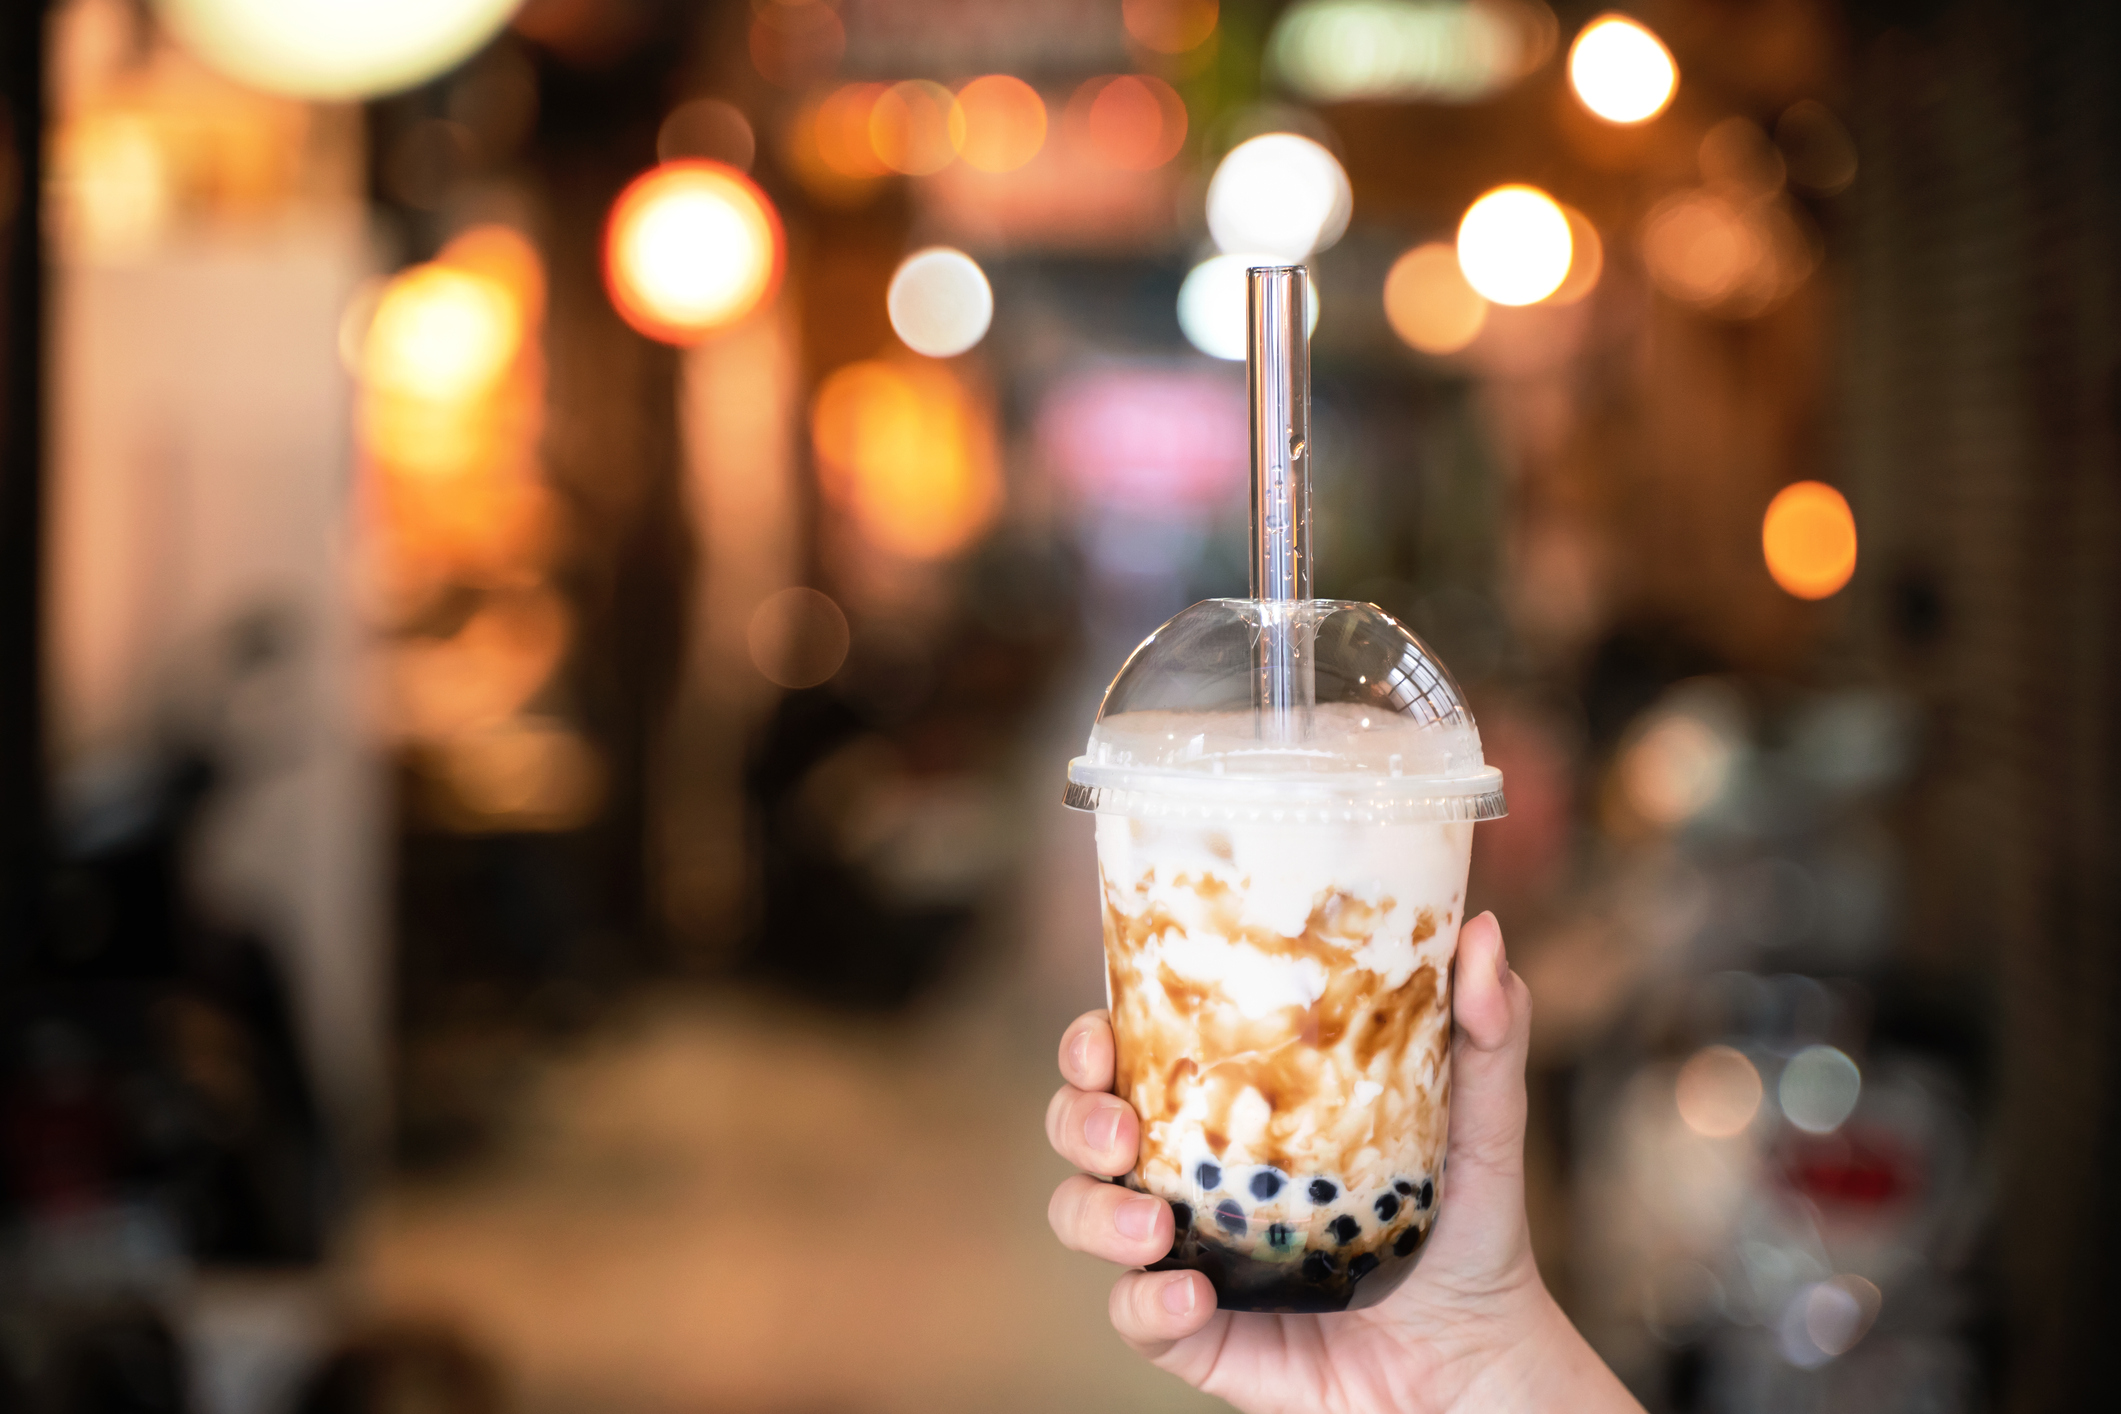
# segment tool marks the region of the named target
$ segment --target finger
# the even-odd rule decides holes
[[[1114,1082],[1115,1050],[1108,1012],[1100,1009],[1083,1014],[1064,1031],[1059,1052],[1061,1073],[1068,1083],[1080,1089],[1095,1091],[1110,1091]]]
[[[1049,1202],[1049,1225],[1065,1247],[1132,1267],[1161,1259],[1170,1249],[1174,1234],[1174,1217],[1169,1205],[1162,1199],[1082,1175],[1074,1175],[1058,1186]]]
[[[1139,1139],[1139,1123],[1131,1107],[1114,1095],[1062,1086],[1049,1104],[1046,1120],[1047,1137],[1053,1148],[1067,1161],[1088,1172],[1110,1177],[1129,1173],[1135,1165]]]
[[[1229,1316],[1217,1311],[1213,1291],[1204,1275],[1191,1271],[1130,1273],[1119,1280],[1111,1292],[1109,1307],[1111,1322],[1121,1338],[1144,1356],[1193,1380],[1206,1371],[1190,1375],[1183,1367],[1194,1362],[1189,1357],[1194,1353],[1211,1354],[1219,1343],[1220,1330],[1208,1330],[1212,1323],[1227,1323]]]
[[[1530,996],[1523,982],[1509,968],[1501,929],[1492,914],[1485,913],[1467,922],[1461,932],[1454,976],[1454,1017],[1458,1026],[1453,1062],[1450,1146],[1453,1165],[1465,1162],[1521,1173],[1526,1101],[1524,1075],[1530,1035]]]

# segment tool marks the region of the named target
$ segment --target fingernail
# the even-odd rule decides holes
[[[1086,1141],[1095,1152],[1103,1152],[1112,1148],[1116,1141],[1121,1119],[1121,1112],[1118,1106],[1103,1106],[1084,1120],[1084,1133]]]
[[[1496,957],[1496,965],[1498,980],[1506,986],[1509,980],[1510,970],[1505,946],[1499,939]]]
[[[1146,1195],[1126,1199],[1114,1213],[1114,1226],[1123,1236],[1133,1240],[1147,1239],[1153,1231],[1159,1212],[1165,1205],[1161,1199]]]
[[[1182,1275],[1164,1285],[1159,1301],[1167,1312],[1176,1316],[1188,1316],[1194,1307],[1196,1298],[1194,1286],[1189,1276]]]
[[[1079,1031],[1070,1043],[1070,1067],[1076,1077],[1086,1073],[1087,1068],[1086,1064],[1088,1044],[1088,1031]]]

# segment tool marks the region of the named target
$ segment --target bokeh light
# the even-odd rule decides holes
[[[1826,598],[1843,588],[1852,576],[1857,562],[1857,536],[1852,512],[1841,492],[1818,481],[1804,481],[1787,486],[1773,498],[1763,519],[1762,546],[1767,568],[1778,586],[1799,599],[1814,600]]]
[[[1829,1045],[1812,1045],[1801,1050],[1786,1063],[1776,1092],[1784,1115],[1796,1127],[1812,1134],[1827,1134],[1840,1127],[1856,1107],[1861,1091],[1861,1074],[1855,1062],[1843,1052]]]
[[[1000,510],[1001,491],[990,415],[948,366],[930,362],[866,360],[837,369],[819,388],[812,410],[812,436],[826,497],[848,513],[864,537],[879,548],[914,559],[937,558],[963,548]]]
[[[1222,158],[1207,191],[1207,224],[1218,247],[1225,252],[1265,252],[1286,261],[1300,260],[1335,243],[1345,231],[1353,208],[1349,181],[1339,161],[1319,143],[1291,132],[1265,134],[1241,144]]]
[[[577,828],[594,818],[603,803],[608,778],[601,756],[580,733],[562,723],[535,717],[520,716],[450,737],[441,755],[441,770],[456,806],[471,816],[474,828],[553,831]]]
[[[1123,21],[1129,36],[1146,48],[1164,54],[1178,54],[1196,48],[1214,33],[1219,17],[1219,0],[1123,0]]]
[[[834,676],[845,661],[851,641],[847,617],[836,602],[818,590],[796,586],[767,597],[753,613],[747,628],[747,644],[752,662],[766,679],[784,688],[801,689],[824,683]]]
[[[1552,50],[1557,24],[1545,5],[1501,2],[1437,4],[1430,0],[1301,0],[1280,14],[1266,48],[1272,69],[1298,92],[1317,101],[1386,100],[1466,103],[1487,97],[1540,64]]]
[[[703,97],[680,104],[667,115],[657,131],[657,157],[662,162],[693,158],[717,161],[748,173],[756,156],[756,134],[740,108],[721,100]]]
[[[889,87],[880,83],[858,83],[839,86],[821,101],[810,120],[810,132],[818,157],[828,169],[840,176],[856,180],[883,177],[891,171],[877,155],[870,133],[870,120],[878,101]]]
[[[1666,712],[1656,715],[1627,748],[1620,761],[1621,784],[1631,807],[1649,822],[1667,828],[1682,824],[1708,809],[1722,796],[1736,765],[1736,752],[1731,742],[1711,724],[1688,712]]]
[[[1402,340],[1419,351],[1436,355],[1450,354],[1467,347],[1485,326],[1490,304],[1465,279],[1454,247],[1440,241],[1414,247],[1400,256],[1386,277],[1383,299],[1388,322]]]
[[[1676,1103],[1683,1122],[1695,1132],[1709,1138],[1728,1138],[1745,1131],[1758,1111],[1765,1091],[1756,1066],[1741,1052],[1727,1045],[1712,1045],[1695,1052],[1680,1069],[1676,1087]]]
[[[1456,252],[1465,277],[1475,290],[1494,303],[1515,306],[1534,304],[1557,291],[1569,273],[1574,246],[1569,219],[1555,200],[1536,187],[1514,183],[1493,189],[1473,202],[1460,223]]]
[[[936,247],[914,253],[899,265],[888,288],[887,307],[893,329],[910,349],[932,357],[950,357],[964,352],[978,343],[990,325],[994,309],[991,287],[979,265],[963,252],[945,247]]]
[[[405,272],[389,282],[378,301],[362,345],[361,375],[373,391],[437,402],[458,402],[478,396],[497,383],[517,354],[523,334],[523,316],[505,286],[488,276],[439,264],[425,264]]]
[[[1148,171],[1168,163],[1183,149],[1188,129],[1186,107],[1174,88],[1150,74],[1096,77],[1082,84],[1070,100],[1069,117],[1086,139],[1093,159],[1104,166],[1127,171]]]
[[[950,91],[942,85],[920,79],[894,84],[877,97],[869,116],[869,138],[876,157],[890,170],[907,175],[926,175],[940,170],[956,159],[963,136],[963,118]]]
[[[523,0],[220,0],[156,0],[156,7],[169,32],[209,66],[241,82],[263,90],[311,99],[340,100],[372,96],[410,88],[458,64],[496,34]]]
[[[687,160],[663,164],[632,182],[614,203],[607,227],[605,247],[606,284],[614,304],[629,324],[652,338],[676,344],[691,343],[745,316],[771,296],[780,280],[785,255],[779,216],[763,193],[742,173],[721,163]]]
[[[1584,298],[1594,290],[1603,271],[1604,248],[1602,239],[1588,218],[1573,207],[1561,205],[1569,224],[1571,248],[1569,267],[1561,282],[1541,303],[1556,305],[1574,304]]]
[[[996,74],[976,79],[962,87],[956,95],[956,124],[961,133],[960,151],[964,160],[977,170],[993,173],[1012,171],[1033,160],[1044,144],[1049,123],[1044,102],[1030,85],[1013,76]]]
[[[784,87],[798,87],[831,73],[847,49],[845,26],[832,6],[815,0],[772,0],[758,7],[748,35],[748,47],[755,68],[765,78]]]
[[[1854,1274],[1844,1274],[1802,1287],[1791,1299],[1777,1325],[1778,1342],[1787,1361],[1802,1369],[1814,1369],[1852,1349],[1872,1327],[1882,1306],[1882,1292],[1872,1281]]]
[[[1586,109],[1615,124],[1641,123],[1661,113],[1674,97],[1679,74],[1671,54],[1658,37],[1636,21],[1620,15],[1607,15],[1593,21],[1579,34],[1571,49],[1568,62],[1571,85]]]
[[[1177,301],[1177,318],[1186,339],[1202,352],[1219,359],[1241,361],[1246,358],[1248,283],[1246,273],[1252,267],[1287,263],[1270,254],[1237,253],[1216,256],[1196,266],[1183,281]],[[1318,318],[1317,280],[1308,281],[1307,330],[1315,331]]]

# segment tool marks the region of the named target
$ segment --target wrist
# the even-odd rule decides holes
[[[1567,1409],[1573,1414],[1642,1414],[1642,1407],[1580,1333],[1536,1276],[1519,1298],[1522,1304],[1511,1322],[1514,1337],[1499,1346],[1471,1376],[1450,1408],[1453,1414],[1496,1414]]]

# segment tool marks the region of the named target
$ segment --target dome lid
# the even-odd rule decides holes
[[[1105,695],[1084,755],[1070,763],[1064,802],[1073,808],[1143,817],[1304,823],[1486,820],[1505,814],[1501,773],[1484,763],[1475,722],[1448,670],[1419,639],[1375,605],[1348,601],[1215,599],[1193,605],[1170,620],[1135,649]],[[1286,705],[1275,704],[1263,662],[1276,651],[1281,680],[1298,684]]]

